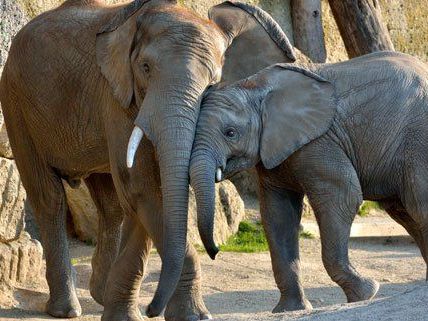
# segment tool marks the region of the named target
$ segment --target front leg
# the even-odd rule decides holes
[[[192,321],[210,319],[212,318],[206,307],[203,301],[201,289],[201,270],[199,257],[197,252],[193,246],[188,243],[184,264],[180,280],[177,288],[167,306],[165,312],[165,319],[169,321]]]
[[[303,201],[303,195],[271,186],[261,178],[260,183],[260,205],[262,221],[267,237],[275,280],[281,293],[281,297],[279,302],[273,310],[274,313],[297,310],[312,310],[312,305],[305,297],[300,278],[299,237],[299,231]]]

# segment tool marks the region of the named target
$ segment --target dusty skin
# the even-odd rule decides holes
[[[228,320],[248,320],[248,314],[254,313],[253,320],[281,320],[309,317],[304,313],[284,314],[274,316],[268,312],[276,305],[279,295],[273,277],[268,253],[221,253],[215,261],[211,261],[205,253],[199,253],[202,259],[204,300],[215,319]],[[385,238],[352,240],[350,246],[350,255],[358,270],[366,276],[376,278],[381,284],[377,299],[393,296],[397,300],[395,295],[413,291],[428,292],[425,281],[425,264],[415,244],[408,237],[397,237],[392,239]],[[322,265],[319,239],[301,239],[301,248],[303,284],[308,297],[315,309],[309,320],[332,320],[336,319],[324,319],[319,312],[344,309],[344,306],[330,306],[345,303],[345,297],[341,289],[330,280]],[[73,240],[71,252],[74,265],[78,274],[78,294],[83,310],[83,316],[72,320],[81,321],[100,320],[102,309],[90,296],[88,288],[91,267],[89,262],[94,248]],[[39,321],[50,319],[43,311],[43,306],[48,297],[47,283],[33,289],[18,289],[14,295],[20,303],[20,308],[0,310],[0,321],[9,321],[23,319],[31,321]],[[142,288],[140,300],[143,305],[148,304],[153,295],[160,270],[160,259],[156,253],[150,256],[151,263]],[[343,320],[355,320],[355,314],[347,313]],[[409,307],[425,306],[411,300]],[[396,309],[399,314],[403,309]],[[152,320],[163,320],[161,317]],[[405,320],[419,320],[417,318]]]

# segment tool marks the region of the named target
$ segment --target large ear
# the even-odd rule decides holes
[[[330,127],[337,108],[333,85],[322,78],[306,70],[300,68],[275,66],[271,71],[269,82],[274,89],[268,93],[262,102],[262,131],[260,145],[260,156],[264,166],[268,169],[274,168],[303,146],[325,133]]]
[[[131,52],[137,28],[136,19],[132,17],[141,9],[144,4],[151,0],[135,0],[120,10],[100,31],[97,36],[96,43],[96,50],[97,62],[101,69],[102,73],[107,80],[111,87],[115,97],[123,107],[127,108],[131,103],[133,96],[133,75],[131,67]]]
[[[209,18],[216,23],[226,36],[229,41],[229,46],[225,53],[225,60],[222,72],[222,81],[227,82],[232,82],[249,76],[266,67],[275,63],[288,62],[294,62],[296,58],[293,47],[285,34],[279,25],[268,13],[257,7],[242,3],[227,1],[213,7],[209,11]]]

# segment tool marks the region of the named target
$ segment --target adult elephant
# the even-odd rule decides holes
[[[285,35],[269,15],[256,7],[228,2],[212,8],[208,21],[177,5],[175,1],[159,0],[137,0],[127,4],[108,7],[95,0],[68,0],[60,7],[39,16],[22,29],[13,41],[1,81],[0,96],[9,137],[19,171],[40,228],[47,262],[47,278],[50,291],[47,312],[55,317],[75,317],[81,314],[81,308],[76,295],[65,230],[66,203],[61,178],[75,186],[83,178],[88,185],[101,217],[97,248],[92,262],[91,293],[96,300],[105,306],[103,320],[140,320],[137,302],[138,293],[148,255],[153,242],[160,253],[163,264],[158,288],[148,311],[149,317],[160,314],[169,301],[165,317],[172,320],[202,319],[209,316],[200,294],[200,267],[196,252],[186,241],[188,198],[188,169],[201,95],[207,86],[219,80],[223,71],[226,77],[233,78],[232,69],[239,66],[238,78],[252,73],[274,62],[294,60],[293,51]],[[120,228],[123,212],[126,217],[121,254],[113,265],[119,250]]]

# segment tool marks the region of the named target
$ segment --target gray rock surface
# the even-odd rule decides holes
[[[72,219],[74,230],[74,232],[81,241],[83,241],[95,244],[96,242],[98,226],[98,219],[96,207],[91,197],[88,188],[83,181],[78,188],[73,189],[66,183],[63,184],[66,192],[67,201]]]
[[[14,161],[0,157],[0,202],[1,200],[0,209],[0,242],[9,242],[18,239],[24,227],[24,203],[26,196],[25,191],[20,180],[19,174]]]
[[[38,284],[42,276],[41,273],[43,269],[43,250],[41,245],[37,240],[31,239],[28,233],[24,232],[19,239],[8,243],[0,243],[0,306],[7,306],[14,303],[13,288],[19,286],[28,286]]]

